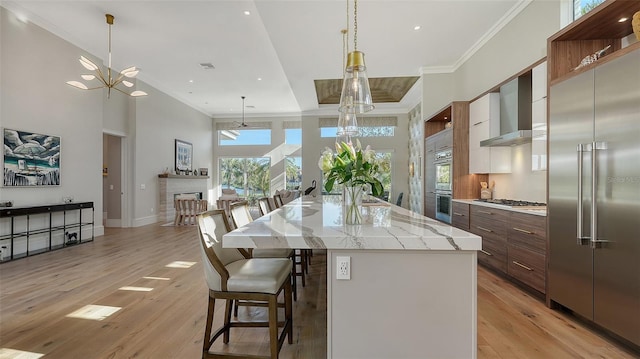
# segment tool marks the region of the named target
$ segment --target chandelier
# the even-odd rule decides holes
[[[106,21],[108,25],[108,65],[106,75],[95,63],[83,56],[80,57],[79,61],[83,67],[90,71],[94,72],[90,74],[81,74],[82,80],[91,81],[96,79],[101,83],[97,86],[93,87],[89,87],[83,83],[78,81],[66,81],[67,84],[82,90],[88,90],[108,88],[108,98],[110,98],[112,88],[126,95],[134,97],[147,96],[147,92],[137,90],[130,93],[115,86],[122,84],[127,88],[131,88],[135,85],[126,79],[134,79],[140,70],[133,66],[123,70],[114,77],[114,73],[111,67],[111,28],[114,22],[114,16],[110,14],[106,14]]]
[[[364,61],[364,53],[357,50],[357,33],[358,29],[357,20],[357,0],[354,0],[354,25],[353,29],[354,51],[348,53],[342,90],[339,108],[339,112],[358,114],[368,112],[374,109],[366,68]],[[348,3],[347,1],[347,15],[348,13]]]

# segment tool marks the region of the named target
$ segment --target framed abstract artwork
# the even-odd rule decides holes
[[[4,156],[3,166],[4,176],[3,185],[8,187],[15,186],[51,186],[60,185],[60,137],[29,132],[7,129],[3,129]]]
[[[175,165],[176,173],[179,173],[180,171],[191,172],[192,166],[193,147],[191,143],[181,140],[175,139]]]

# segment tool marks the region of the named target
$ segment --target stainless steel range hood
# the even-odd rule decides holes
[[[503,146],[509,146],[518,145],[531,142],[532,133],[531,128],[531,72],[526,73],[500,87],[500,135],[480,142],[480,147]]]

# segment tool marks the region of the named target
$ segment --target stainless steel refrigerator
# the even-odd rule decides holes
[[[636,345],[640,345],[640,50],[637,50],[552,86],[550,91],[549,148],[548,186],[549,254],[548,291],[551,300]]]

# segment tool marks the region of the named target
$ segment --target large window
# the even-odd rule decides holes
[[[285,129],[285,143],[287,144],[300,145],[302,144],[302,129],[300,128],[288,128],[290,129]]]
[[[290,190],[295,190],[300,188],[302,181],[302,159],[303,158],[299,157],[290,156],[285,158],[285,189]]]
[[[258,197],[270,196],[270,158],[259,157],[257,158],[220,158],[219,165],[220,182],[223,188],[231,188],[235,189],[239,196],[247,199],[253,204]]]
[[[248,145],[271,145],[271,129],[241,129],[229,130],[226,129],[218,131],[219,146]]]

